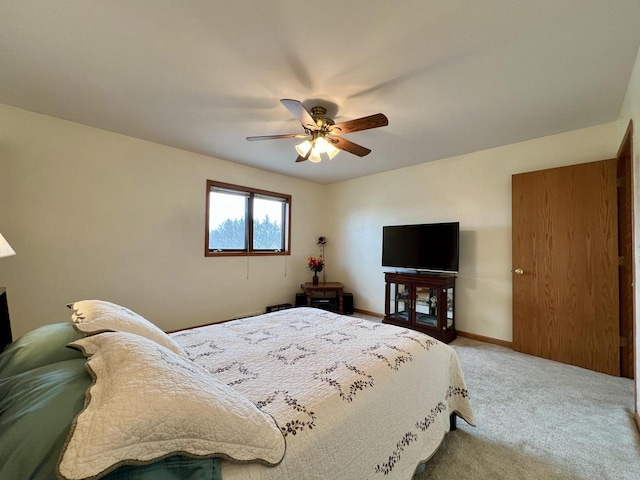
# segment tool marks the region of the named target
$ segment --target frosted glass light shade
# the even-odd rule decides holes
[[[314,163],[318,163],[321,162],[321,158],[320,153],[314,146],[314,149],[313,147],[309,156],[309,160]]]
[[[327,141],[324,137],[319,137],[315,140],[315,144],[314,146],[319,153],[324,153],[326,152],[328,147],[329,147],[329,143]]]
[[[14,251],[10,245],[3,236],[4,235],[0,234],[0,258],[16,255],[15,251]]]
[[[327,147],[326,152],[330,159],[332,159],[341,151],[332,144],[328,142],[327,143]]]
[[[299,144],[295,147],[298,154],[302,157],[306,157],[307,154],[312,147],[313,146],[311,142],[309,140],[305,140],[305,141]]]

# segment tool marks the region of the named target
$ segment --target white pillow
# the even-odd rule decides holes
[[[253,403],[197,365],[157,344],[137,335],[123,332],[108,332],[74,341],[68,345],[80,349],[88,356],[87,368],[95,381],[88,390],[84,409],[75,419],[58,463],[58,471],[62,478],[73,480],[103,475],[122,465],[138,465],[151,463],[167,456],[179,454],[200,458],[220,457],[243,462],[256,461],[270,465],[279,464],[286,450],[284,437],[272,417],[258,409]]]
[[[145,318],[125,307],[110,302],[99,300],[85,300],[76,302],[70,305],[73,310],[72,319],[75,329],[80,332],[91,335],[108,331],[119,331],[133,333],[140,335],[168,348],[174,352],[187,358],[187,354],[182,347],[163,331]]]

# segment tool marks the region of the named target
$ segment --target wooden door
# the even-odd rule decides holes
[[[620,374],[617,213],[616,159],[514,175],[512,179],[513,263],[513,350],[614,375]]]

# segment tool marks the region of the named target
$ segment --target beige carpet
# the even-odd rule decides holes
[[[453,479],[640,479],[640,437],[633,418],[633,381],[606,375],[514,352],[510,349],[460,338],[451,344],[458,353],[475,410],[477,427],[471,427],[459,418],[458,429],[447,436],[445,444],[428,464],[425,472],[415,478],[419,480]]]

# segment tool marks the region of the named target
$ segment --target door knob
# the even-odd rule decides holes
[[[518,275],[523,275],[524,273],[523,269],[519,268],[518,268],[514,270],[514,274],[515,273]]]

